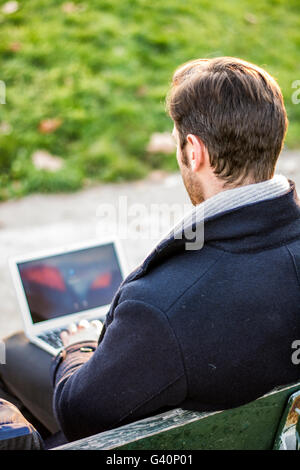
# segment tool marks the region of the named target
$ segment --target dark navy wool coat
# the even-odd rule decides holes
[[[224,212],[206,220],[204,230],[205,241],[202,250],[185,251],[185,240],[165,239],[121,285],[112,303],[98,344],[91,344],[95,352],[89,352],[79,344],[67,347],[61,358],[57,358],[53,366],[54,398],[54,409],[61,427],[68,439],[72,440],[106,430],[152,414],[178,406],[194,410],[218,410],[238,406],[253,400],[278,386],[300,381],[300,366],[292,362],[292,343],[300,337],[300,209],[293,183],[285,195]]]

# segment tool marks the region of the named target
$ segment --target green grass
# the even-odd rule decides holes
[[[1,6],[6,2],[0,1],[0,80],[5,81],[7,90],[6,105],[0,105],[0,198],[4,199],[36,191],[51,191],[74,190],[93,181],[119,181],[143,177],[152,168],[176,169],[175,155],[151,155],[145,150],[151,133],[171,130],[172,124],[165,113],[164,101],[173,70],[181,63],[194,58],[228,55],[241,57],[264,67],[277,78],[283,90],[290,123],[287,139],[287,147],[300,147],[300,105],[292,105],[292,82],[300,78],[300,4],[298,0],[229,0],[225,1],[193,0],[96,0],[73,1],[79,8],[76,12],[65,14],[62,10],[63,1],[58,0],[28,0],[20,3],[19,11],[10,15],[1,14]],[[55,174],[35,169],[31,161],[32,152],[42,148],[65,159],[64,168]],[[40,134],[38,127],[41,120],[58,117],[63,123],[54,133]],[[1,122],[10,125],[10,131],[3,132]],[[21,47],[15,52],[11,50],[14,42]]]

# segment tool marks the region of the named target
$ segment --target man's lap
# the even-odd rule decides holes
[[[19,333],[10,337],[5,340],[6,350],[6,363],[0,366],[0,376],[7,387],[38,420],[52,433],[58,432],[59,427],[53,414],[52,405],[53,390],[50,377],[51,355],[29,342],[23,333]]]

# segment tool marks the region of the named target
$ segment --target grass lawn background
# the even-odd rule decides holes
[[[172,124],[165,112],[164,100],[174,68],[192,58],[228,55],[241,57],[264,67],[276,77],[283,91],[290,122],[286,145],[291,148],[300,147],[300,105],[292,104],[293,82],[300,79],[300,2],[296,0],[230,0],[224,1],[190,0],[103,0],[75,1],[70,5],[58,0],[28,0],[19,2],[19,10],[6,16],[1,10],[5,2],[0,1],[0,78],[6,85],[6,105],[0,105],[0,200],[36,191],[50,192],[75,189],[94,181],[119,181],[143,177],[152,168],[177,169],[174,155],[149,154],[146,149],[151,133],[172,130]],[[35,169],[30,156],[39,149],[43,149],[66,160],[64,168],[55,173]],[[44,119],[58,119],[60,124],[55,131],[45,134],[40,131],[40,124]]]

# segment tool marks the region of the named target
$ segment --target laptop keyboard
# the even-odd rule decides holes
[[[68,330],[67,329],[66,327],[62,327],[45,332],[37,336],[39,338],[47,343],[56,349],[59,349],[63,347],[63,345],[62,341],[60,337],[60,333],[64,330]],[[102,323],[104,319],[103,317],[102,317],[97,319],[101,321]]]
[[[65,330],[67,328],[59,328],[61,329],[56,329],[46,332],[43,333],[37,336],[39,338],[47,343],[56,349],[62,348],[63,344],[61,339],[60,336],[61,331]]]

